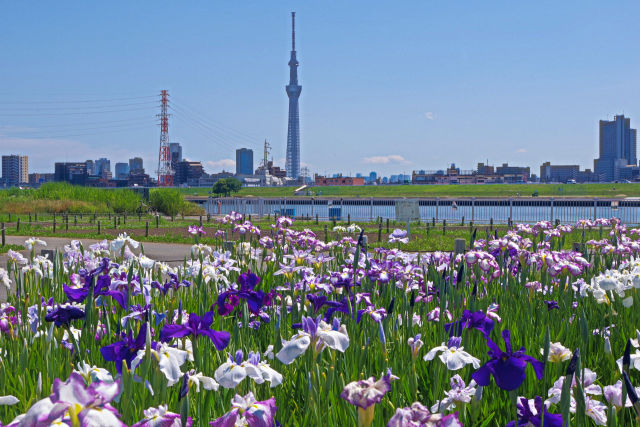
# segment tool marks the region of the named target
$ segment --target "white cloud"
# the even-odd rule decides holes
[[[389,164],[393,163],[406,164],[411,163],[406,160],[403,156],[395,154],[390,155],[382,156],[365,157],[363,160],[364,163],[369,164]]]
[[[524,148],[521,148],[516,151],[518,153],[525,153],[528,151]]]
[[[207,161],[206,160],[205,165],[210,168],[217,172],[217,171],[222,170],[227,170],[234,171],[235,169],[235,164],[236,166],[235,160],[231,159],[220,159],[222,160],[214,161]]]
[[[425,114],[425,118],[429,120],[434,120],[435,117],[433,112],[426,112]]]

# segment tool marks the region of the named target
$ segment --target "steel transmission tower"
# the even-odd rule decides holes
[[[290,59],[288,64],[290,68],[290,81],[286,88],[286,92],[289,98],[288,133],[287,137],[286,168],[287,176],[293,178],[298,179],[300,172],[300,141],[299,118],[299,106],[298,101],[301,91],[301,87],[298,83],[297,68],[299,64],[296,58],[295,41],[295,12],[292,12],[292,47]]]
[[[161,131],[160,138],[159,159],[157,172],[158,176],[158,186],[163,187],[173,186],[173,171],[171,168],[171,155],[170,150],[168,128],[169,130],[168,116],[168,90],[161,90],[161,113],[159,114]]]

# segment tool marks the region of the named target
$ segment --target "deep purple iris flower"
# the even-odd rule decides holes
[[[555,300],[551,300],[549,301],[545,300],[544,302],[547,306],[548,311],[550,311],[554,309],[558,309],[560,308],[558,304]]]
[[[82,309],[69,305],[65,306],[59,306],[51,311],[45,316],[45,320],[49,322],[54,322],[55,326],[59,327],[62,326],[69,326],[71,320],[79,319],[83,319],[85,317],[85,313]]]
[[[169,289],[176,291],[181,287],[188,287],[192,286],[190,282],[186,280],[179,281],[177,275],[173,273],[169,273],[169,281],[161,285],[158,281],[153,281],[151,284],[152,288],[156,288],[160,290],[165,296]]]
[[[186,325],[176,324],[165,325],[160,334],[160,341],[167,342],[174,338],[181,338],[191,335],[195,337],[199,335],[203,335],[209,337],[218,351],[223,350],[228,346],[230,339],[230,334],[225,331],[217,331],[210,329],[213,319],[214,313],[211,310],[201,317],[193,313],[189,315],[188,323]]]
[[[337,301],[328,300],[327,296],[319,294],[307,294],[306,297],[308,301],[310,301],[314,309],[314,313],[316,313],[325,306],[336,308],[340,307],[341,303]]]
[[[464,310],[461,319],[454,322],[445,324],[445,329],[449,334],[450,337],[461,336],[464,329],[475,329],[481,331],[487,339],[494,326],[493,320],[486,315],[483,311],[472,312],[468,310]]]
[[[147,324],[143,323],[136,338],[134,339],[131,331],[122,334],[123,339],[122,340],[107,346],[101,347],[100,352],[105,360],[115,362],[117,371],[118,373],[122,373],[122,365],[123,361],[126,361],[128,367],[131,367],[131,363],[137,355],[138,351],[144,349],[145,347],[147,328]]]
[[[218,307],[218,314],[224,316],[230,314],[238,304],[240,299],[244,299],[247,301],[250,311],[257,315],[265,302],[265,295],[263,291],[254,291],[255,286],[260,282],[260,278],[250,271],[240,275],[237,282],[240,286],[240,290],[231,289],[220,294],[216,303]]]
[[[343,297],[339,303],[335,304],[330,304],[328,309],[326,311],[324,317],[324,321],[328,323],[331,321],[333,315],[337,312],[343,313],[350,316],[349,305],[349,299],[351,302],[351,307],[354,307],[355,303],[355,298],[352,294],[347,300],[347,297]]]
[[[563,424],[562,415],[549,413],[544,405],[541,397],[536,396],[534,400],[534,405],[536,409],[535,415],[531,410],[528,400],[522,396],[517,403],[518,425],[531,425],[535,427],[540,427],[542,424],[542,418],[541,414],[544,409],[544,426],[551,427],[562,427]],[[517,422],[511,421],[505,427],[515,427]]]
[[[116,300],[122,308],[126,308],[126,294],[122,291],[110,289],[111,281],[111,277],[107,274],[98,276],[94,291],[94,297],[103,296],[110,296]],[[63,285],[63,290],[70,301],[80,303],[85,300],[89,293],[91,285],[91,281],[85,281],[85,285],[80,288],[71,288],[66,285]]]
[[[524,382],[526,365],[530,363],[534,369],[536,376],[538,380],[542,379],[544,371],[544,363],[524,353],[526,350],[524,346],[514,352],[512,349],[510,331],[505,329],[502,334],[505,344],[506,351],[502,351],[498,345],[487,337],[487,345],[489,349],[488,355],[492,358],[476,371],[472,374],[472,378],[481,386],[488,386],[490,383],[490,377],[493,376],[497,385],[502,389],[508,391],[515,390]]]

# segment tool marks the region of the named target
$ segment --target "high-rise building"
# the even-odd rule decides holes
[[[121,180],[128,179],[129,173],[129,164],[124,162],[119,162],[115,164],[115,173],[116,179]]]
[[[549,162],[545,162],[540,167],[540,177],[539,175],[540,182],[556,182],[565,183],[569,181],[577,179],[579,171],[579,165],[553,165]]]
[[[55,163],[54,181],[59,182],[66,181],[78,185],[85,185],[87,178],[87,167],[85,162],[68,162],[64,163]]]
[[[196,181],[204,175],[204,170],[201,162],[197,161],[193,161],[183,160],[177,164],[174,177],[174,184],[177,185],[183,184],[187,184],[191,181]]]
[[[34,186],[44,184],[42,183],[50,182],[54,181],[54,174],[52,173],[30,173],[29,176],[29,184]]]
[[[93,160],[86,160],[85,162],[88,176],[89,175],[95,175],[95,165]]]
[[[615,115],[613,121],[600,120],[599,125],[599,158],[594,160],[594,172],[599,176],[600,181],[609,182],[617,180],[626,175],[624,169],[628,166],[637,166],[636,135],[636,129],[630,128],[630,119],[622,115]]]
[[[94,166],[95,164],[93,174],[99,176],[105,175],[107,172],[111,172],[110,164],[110,160],[106,158],[102,158],[95,160],[94,164]]]
[[[143,163],[143,159],[139,157],[136,157],[129,159],[129,172],[132,173],[144,173]]]
[[[253,150],[245,148],[241,148],[236,150],[236,175],[253,175]]]
[[[6,185],[17,185],[21,183],[28,183],[28,156],[14,155],[6,155],[2,157],[2,179]]]
[[[183,160],[182,153],[182,148],[180,144],[181,143],[174,142],[169,144],[170,153],[171,157],[171,168],[174,172],[177,168],[177,164]]]
[[[297,69],[299,64],[296,57],[295,42],[295,12],[292,12],[292,47],[289,64],[290,74],[290,83],[285,87],[289,100],[288,131],[287,137],[286,166],[287,177],[298,178],[300,171],[300,140],[299,117],[299,105],[298,100],[301,93],[301,87],[298,83]]]

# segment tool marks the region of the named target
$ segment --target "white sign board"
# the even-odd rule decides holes
[[[418,200],[396,200],[395,204],[396,220],[405,222],[418,221],[420,220],[419,204]]]

